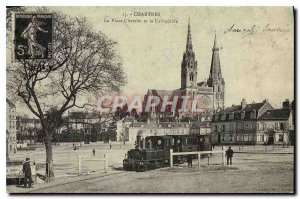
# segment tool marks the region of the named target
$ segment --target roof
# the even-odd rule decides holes
[[[138,122],[133,122],[135,123],[132,123],[131,127],[140,127],[148,129],[149,128],[153,129],[158,128],[189,128],[189,123],[185,122],[179,122],[181,123],[173,122],[160,122],[159,124],[157,123]]]
[[[6,103],[11,107],[15,108],[16,107],[14,103],[10,100],[6,98]]]
[[[234,105],[225,109],[221,110],[215,114],[214,115],[214,121],[220,121],[223,114],[224,115],[225,113],[226,117],[226,118],[221,121],[224,121],[241,120],[256,120],[257,118],[258,112],[267,102],[260,102],[262,103],[258,103],[246,104],[246,105],[244,109],[242,109],[241,105]],[[234,118],[231,118],[230,114],[234,114],[233,117]],[[244,115],[243,119],[241,118],[242,116],[242,112]],[[253,116],[253,112],[254,113],[256,114],[254,118]]]
[[[270,110],[266,111],[263,115],[258,118],[260,120],[287,120],[289,119],[291,110],[289,109],[273,109],[275,110]]]
[[[223,114],[227,113],[236,112],[241,110],[241,106],[232,106],[230,107],[229,107],[219,111],[218,114]]]
[[[196,121],[198,122],[194,122],[191,124],[191,128],[195,128],[206,127],[210,127],[210,122],[209,121],[205,121],[201,122],[202,121]]]
[[[232,106],[219,111],[218,113],[221,114],[236,112],[239,112],[246,111],[244,112],[255,111],[253,110],[257,111],[265,104],[263,103],[253,103],[251,104],[247,104],[245,108],[242,111],[241,106],[242,105],[234,105]]]
[[[202,81],[202,82],[197,83],[197,86],[202,87],[207,87],[208,86],[206,81]]]
[[[256,111],[260,109],[264,104],[265,103],[255,103],[251,104],[247,104],[246,107],[242,110],[246,112],[247,111],[251,111],[256,110]]]
[[[179,89],[177,90],[163,90],[149,89],[147,93],[147,95],[152,94],[154,96],[159,96],[162,100],[164,96],[171,96],[169,97],[179,96],[181,95],[183,91]]]

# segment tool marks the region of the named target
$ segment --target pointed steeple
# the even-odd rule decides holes
[[[181,65],[181,87],[182,89],[189,88],[195,88],[197,85],[197,62],[195,59],[195,54],[193,50],[192,41],[191,31],[190,18],[188,22],[187,40],[186,45],[186,49],[184,53],[183,52],[183,57]]]
[[[225,82],[223,78],[222,77],[220,61],[219,53],[219,49],[217,41],[217,36],[215,32],[214,44],[213,45],[212,52],[212,56],[210,72],[209,77],[207,81],[208,86],[213,88],[213,109],[216,110],[224,108],[225,85]]]
[[[193,49],[192,44],[191,29],[190,23],[190,19],[189,17],[188,26],[187,40],[186,47],[186,51],[192,51]]]
[[[217,42],[217,36],[215,31],[214,45],[212,50],[215,51],[213,50],[217,50],[218,52],[219,48]]]
[[[208,81],[208,85],[211,86],[213,85],[213,83],[221,82],[222,78],[221,68],[219,54],[219,48],[217,42],[217,36],[215,32],[214,44],[212,50],[212,57],[211,64],[210,73]]]

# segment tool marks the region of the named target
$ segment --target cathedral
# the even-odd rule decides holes
[[[219,49],[216,34],[214,40],[212,51],[212,56],[211,60],[210,71],[207,81],[197,82],[198,70],[198,65],[197,61],[195,57],[195,52],[193,51],[192,36],[190,22],[189,20],[187,34],[187,38],[185,50],[181,64],[181,88],[174,90],[165,90],[149,89],[145,96],[145,100],[152,96],[157,96],[163,101],[164,96],[168,96],[171,101],[176,95],[179,99],[176,106],[176,110],[173,114],[177,113],[180,116],[188,114],[189,115],[205,114],[210,114],[224,108],[224,104],[225,82],[222,76],[221,69],[220,59],[219,54]],[[187,111],[181,112],[183,104],[182,96],[188,97],[187,103],[183,105],[187,105]],[[151,110],[152,113],[159,113],[161,109],[162,103]],[[196,101],[196,112],[192,107],[192,102]],[[167,109],[166,111],[171,109]]]

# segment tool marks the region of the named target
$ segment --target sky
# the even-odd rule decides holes
[[[222,73],[225,83],[225,107],[240,103],[243,97],[248,102],[259,102],[267,98],[274,107],[280,108],[282,102],[287,98],[293,101],[294,97],[294,39],[293,12],[292,7],[52,7],[51,9],[56,10],[68,15],[79,17],[85,17],[92,23],[94,31],[101,31],[113,40],[118,42],[118,50],[123,62],[123,66],[126,73],[128,83],[121,91],[127,95],[134,94],[145,94],[148,89],[171,90],[180,88],[180,74],[182,57],[185,49],[188,21],[190,17],[193,46],[198,66],[198,82],[203,81],[208,78],[210,66],[214,36],[216,31],[220,52],[220,58]],[[123,19],[142,20],[134,23],[116,22]],[[146,12],[151,12],[160,16],[135,16]],[[163,23],[168,20],[178,23]]]

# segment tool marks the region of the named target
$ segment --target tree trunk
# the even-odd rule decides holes
[[[47,135],[45,139],[46,155],[46,178],[48,182],[51,178],[52,177],[54,177],[53,164],[52,147],[52,145],[51,136]]]

